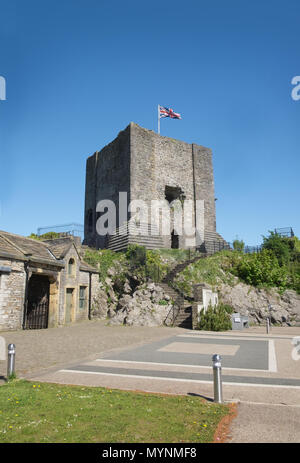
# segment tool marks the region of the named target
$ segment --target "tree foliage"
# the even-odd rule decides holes
[[[233,242],[233,246],[234,250],[242,252],[244,251],[245,245],[244,241],[236,239]]]

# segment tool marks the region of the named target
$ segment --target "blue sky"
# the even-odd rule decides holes
[[[300,142],[299,132],[300,102],[291,98],[291,79],[300,73],[300,4],[298,0],[276,1],[214,0],[181,1],[61,0],[0,0],[0,75],[6,78],[8,100],[0,102],[0,229],[26,235],[36,231],[39,226],[76,222],[83,223],[86,157],[110,142],[131,120],[148,129],[157,130],[157,104],[171,107],[182,114],[182,120],[162,119],[161,134],[212,148],[217,202],[217,229],[229,242],[238,237],[250,245],[260,243],[262,235],[277,227],[292,226],[300,236],[299,198]]]

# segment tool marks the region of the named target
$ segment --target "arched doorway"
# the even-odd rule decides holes
[[[48,276],[44,275],[33,274],[30,278],[28,285],[27,306],[26,311],[25,324],[24,329],[43,329],[48,328],[49,304],[50,283]]]

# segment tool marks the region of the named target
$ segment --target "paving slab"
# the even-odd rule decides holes
[[[267,404],[240,403],[238,406],[238,413],[236,419],[232,422],[229,436],[227,442],[232,443],[300,443],[300,406],[273,405]]]

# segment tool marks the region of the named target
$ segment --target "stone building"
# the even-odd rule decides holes
[[[97,290],[99,278],[98,271],[83,261],[80,251],[80,242],[73,237],[69,237],[45,241],[39,241],[5,232],[0,230],[0,330],[35,329],[54,327],[67,324],[89,318],[91,310],[91,302],[94,294]]]
[[[213,170],[211,149],[195,144],[189,144],[185,142],[162,136],[152,131],[143,128],[132,122],[115,139],[101,150],[96,152],[87,159],[86,170],[85,213],[85,244],[98,248],[108,248],[119,250],[127,247],[129,243],[137,243],[142,244],[149,248],[170,248],[205,247],[210,242],[218,242],[223,246],[227,245],[223,239],[216,231],[216,220]],[[192,205],[190,221],[192,226],[198,231],[191,237],[187,237],[185,233],[178,235],[173,229],[172,216],[170,229],[167,234],[163,233],[159,222],[151,223],[155,230],[151,234],[149,214],[139,225],[139,234],[132,234],[132,214],[127,208],[125,214],[121,202],[125,200],[120,196],[120,192],[127,193],[126,206],[134,200],[144,200],[151,207],[150,202],[154,200],[170,204],[173,200],[185,201],[189,200]],[[97,204],[102,200],[110,200],[115,204],[116,210],[115,232],[100,236],[96,228],[101,212],[97,211]],[[200,227],[196,220],[198,216],[196,205],[198,201],[203,204],[203,219]]]

